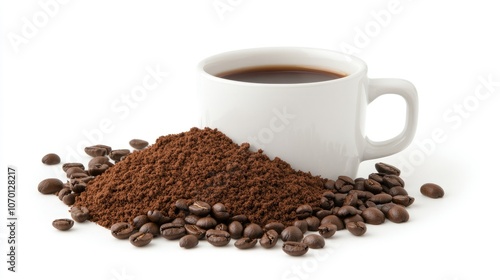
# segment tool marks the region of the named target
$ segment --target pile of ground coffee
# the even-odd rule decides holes
[[[150,210],[160,210],[175,218],[179,214],[175,207],[175,202],[179,199],[186,199],[188,203],[203,201],[213,205],[218,202],[224,204],[231,215],[245,214],[251,222],[264,226],[267,222],[278,221],[286,225],[292,224],[296,219],[297,205],[308,204],[314,208],[319,207],[321,197],[325,189],[326,179],[292,169],[289,164],[278,158],[271,160],[261,151],[255,152],[249,151],[249,145],[245,143],[239,146],[224,134],[216,129],[206,129],[192,128],[189,132],[159,137],[155,144],[143,150],[131,153],[105,172],[88,183],[86,190],[76,197],[75,206],[87,207],[90,214],[88,219],[107,228],[118,222],[132,222],[135,216],[146,214]]]

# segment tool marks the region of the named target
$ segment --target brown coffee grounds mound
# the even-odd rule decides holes
[[[295,209],[302,204],[310,204],[313,208],[318,207],[326,179],[292,169],[289,164],[278,158],[271,160],[261,151],[251,152],[248,144],[238,145],[217,129],[203,129],[193,128],[187,132],[159,137],[155,144],[143,150],[134,152],[88,184],[86,190],[77,197],[75,206],[86,206],[90,212],[90,220],[107,228],[118,222],[132,222],[133,218],[150,210],[162,210],[172,217],[177,217],[179,213],[175,211],[175,202],[179,199],[186,199],[190,203],[197,201],[204,201],[212,205],[219,202],[224,204],[231,215],[245,214],[251,222],[263,225],[271,221],[279,221],[285,224],[291,224],[296,218]]]

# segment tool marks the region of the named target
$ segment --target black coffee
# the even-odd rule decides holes
[[[272,66],[263,66],[251,68],[240,69],[219,74],[218,77],[236,81],[255,83],[276,84],[288,84],[307,83],[327,81],[345,77],[345,75],[324,70],[311,68],[300,66],[289,66],[276,65]]]

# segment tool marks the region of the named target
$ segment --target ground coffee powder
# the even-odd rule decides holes
[[[289,164],[278,158],[271,160],[262,151],[254,152],[249,150],[249,144],[238,145],[217,129],[206,129],[193,128],[187,132],[159,137],[154,145],[140,151],[135,151],[89,183],[85,191],[76,198],[75,206],[85,206],[89,211],[89,220],[107,228],[118,222],[132,222],[133,218],[150,210],[162,210],[172,218],[183,214],[176,211],[174,204],[179,199],[185,199],[190,203],[197,201],[203,201],[210,204],[223,203],[231,215],[245,214],[251,222],[264,226],[267,222],[278,221],[290,226],[296,218],[296,209],[298,205],[307,204],[314,208],[318,207],[325,188],[326,179],[292,169]]]

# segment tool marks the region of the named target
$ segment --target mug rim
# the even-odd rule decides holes
[[[347,82],[348,80],[355,79],[360,75],[365,75],[367,71],[367,66],[365,62],[359,58],[355,56],[340,52],[326,49],[305,47],[259,47],[257,48],[251,48],[228,51],[220,53],[207,57],[199,62],[197,68],[198,72],[203,76],[208,79],[223,83],[243,86],[264,87],[307,87],[319,85],[329,85],[333,83],[338,83]],[[336,70],[347,76],[336,79],[316,82],[294,83],[261,83],[238,81],[228,79],[216,76],[218,74],[210,73],[205,68],[211,64],[221,63],[229,63],[228,58],[246,55],[262,55],[279,52],[287,52],[285,51],[292,52],[314,53],[318,55],[328,55],[330,59],[349,64],[353,64],[358,68],[357,70],[347,74],[343,71]],[[239,68],[247,68],[245,67],[231,67],[232,69],[219,72],[221,73],[233,70]],[[262,64],[256,67],[269,65]],[[280,64],[278,65],[286,65],[286,63]]]

